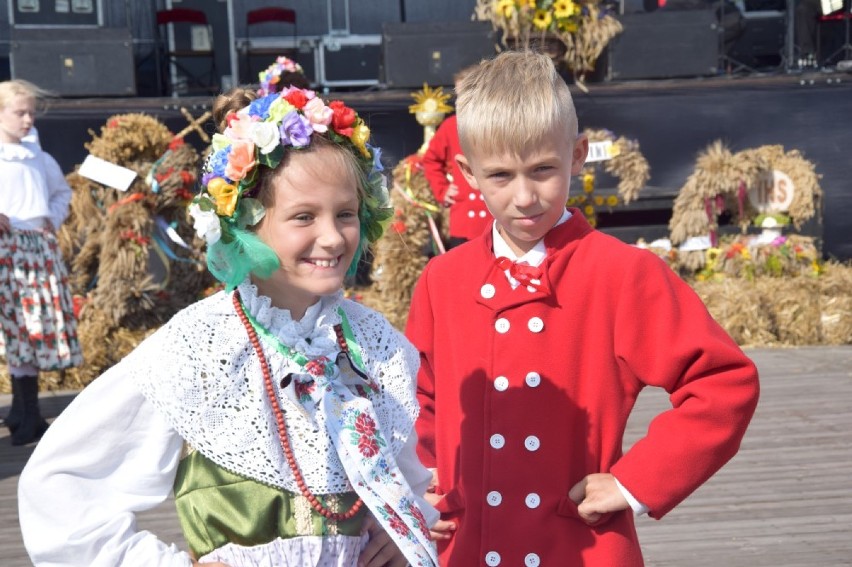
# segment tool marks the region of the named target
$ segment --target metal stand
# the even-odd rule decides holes
[[[825,59],[825,61],[831,61],[836,56],[843,53],[843,58],[837,62],[836,66],[845,70],[852,70],[852,43],[850,43],[850,19],[852,19],[852,0],[845,0],[842,14],[844,23],[844,44]]]
[[[719,8],[717,14],[719,38],[719,69],[725,73],[731,75],[741,71],[746,71],[750,73],[758,73],[755,69],[731,57],[727,54],[725,33],[725,16],[726,12],[725,5],[725,1],[721,0],[718,4]]]

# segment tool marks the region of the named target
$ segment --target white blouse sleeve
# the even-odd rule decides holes
[[[49,210],[49,218],[53,226],[57,231],[68,215],[70,202],[72,195],[72,191],[63,174],[59,165],[54,158],[45,152],[42,152],[42,162],[44,166],[45,181],[47,186],[47,202]]]
[[[163,502],[170,495],[183,441],[122,372],[120,363],[86,387],[50,427],[30,458],[20,478],[18,493],[20,523],[26,548],[35,566],[66,567],[136,567],[185,567],[193,564],[188,554],[159,540],[153,533],[136,530],[135,512],[149,509]]]

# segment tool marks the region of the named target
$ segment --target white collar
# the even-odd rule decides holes
[[[495,220],[492,226],[493,246],[493,251],[496,258],[502,257],[506,257],[515,262],[523,262],[535,267],[539,266],[544,260],[546,256],[546,249],[544,243],[544,239],[539,240],[530,250],[520,257],[516,255],[499,232],[497,228],[497,221]],[[566,209],[560,218],[554,226],[559,226],[568,220],[571,216],[571,212]]]

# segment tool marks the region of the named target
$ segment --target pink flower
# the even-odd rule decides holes
[[[228,155],[228,162],[225,169],[225,173],[227,177],[234,181],[238,181],[244,178],[256,165],[255,156],[255,144],[249,141],[239,140],[235,140]]]
[[[321,98],[313,98],[306,103],[302,111],[311,124],[314,131],[319,133],[323,133],[327,132],[329,124],[331,124],[333,116],[333,110],[324,104]]]
[[[230,113],[227,118],[228,126],[222,134],[229,138],[240,140],[250,140],[253,133],[255,123],[257,119],[247,114],[239,113]]]

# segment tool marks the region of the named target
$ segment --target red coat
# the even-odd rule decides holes
[[[417,396],[423,408],[417,426],[420,456],[427,467],[437,467],[443,516],[460,524],[450,544],[439,546],[443,567],[469,567],[477,565],[626,567],[643,565],[631,510],[615,514],[606,523],[592,529],[577,518],[576,507],[567,496],[570,488],[589,473],[610,472],[659,519],[698,487],[735,454],[758,401],[758,376],[754,365],[708,313],[696,293],[652,253],[637,249],[593,229],[577,210],[571,218],[545,236],[544,291],[512,290],[503,272],[494,265],[491,232],[429,261],[415,291],[406,333],[422,354]],[[622,455],[622,434],[638,393],[648,384],[668,390],[673,408],[655,418],[646,437]]]
[[[491,224],[493,218],[485,205],[480,192],[467,183],[454,159],[456,155],[462,153],[458,138],[456,116],[452,115],[444,120],[438,128],[422,158],[424,174],[438,203],[442,204],[450,184],[446,173],[450,173],[459,191],[455,197],[456,203],[450,207],[449,232],[451,237],[471,239],[481,235]]]

